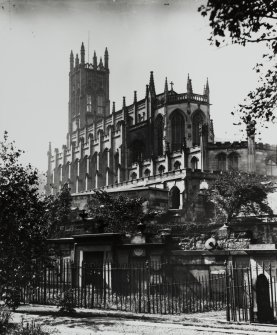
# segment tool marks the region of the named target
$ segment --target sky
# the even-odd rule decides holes
[[[90,0],[0,0],[0,136],[7,129],[11,140],[15,140],[17,147],[25,151],[23,162],[28,162],[42,171],[46,171],[48,143],[52,141],[52,147],[61,148],[66,143],[68,104],[68,79],[70,50],[79,54],[82,41],[85,43],[86,57],[91,63],[94,49],[98,57],[103,56],[106,46],[109,52],[110,78],[110,102],[115,101],[117,111],[122,105],[122,97],[126,95],[126,103],[131,104],[133,100],[133,91],[137,90],[138,100],[145,96],[145,85],[148,84],[150,71],[154,71],[156,92],[161,93],[164,88],[165,77],[174,82],[174,90],[180,93],[186,92],[186,83],[189,72],[194,92],[202,94],[205,82],[209,77],[211,109],[211,117],[214,121],[214,125],[216,140],[242,140],[246,137],[233,124],[234,120],[231,113],[257,83],[257,77],[253,67],[260,60],[264,50],[262,45],[253,45],[245,47],[228,45],[220,48],[211,45],[208,41],[210,30],[207,18],[202,18],[197,9],[201,1],[193,0]],[[261,140],[266,143],[275,143],[274,126],[269,130],[263,132]]]

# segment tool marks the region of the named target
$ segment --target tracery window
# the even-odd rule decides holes
[[[228,157],[228,169],[231,170],[238,170],[238,162],[239,156],[238,154],[234,152],[235,153],[231,153]]]
[[[171,117],[171,147],[172,151],[174,151],[181,150],[185,135],[184,130],[185,127],[184,118],[180,111],[174,111]]]
[[[198,165],[198,163],[199,161],[197,157],[192,157],[191,162],[191,168],[194,170],[199,168]]]
[[[200,145],[200,126],[204,123],[204,119],[202,113],[203,112],[197,111],[193,116],[192,123],[193,141],[193,145]]]
[[[145,154],[145,146],[143,142],[139,140],[134,140],[131,145],[130,149],[131,157],[131,163],[137,162],[141,162],[144,158]]]
[[[158,115],[155,121],[154,130],[154,147],[155,153],[159,156],[163,154],[163,117],[160,115]]]
[[[221,153],[217,155],[217,170],[224,171],[226,171],[226,154],[222,153]]]

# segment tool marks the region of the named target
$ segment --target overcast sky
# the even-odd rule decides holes
[[[95,49],[98,57],[103,56],[105,47],[109,49],[110,61],[110,100],[116,102],[116,110],[121,108],[122,96],[126,96],[127,104],[132,103],[134,90],[138,91],[138,100],[145,96],[145,86],[149,80],[149,72],[153,70],[157,94],[163,91],[165,77],[174,82],[174,89],[179,93],[185,92],[188,72],[191,78],[194,92],[201,94],[207,77],[209,78],[211,99],[211,116],[214,120],[216,140],[240,140],[242,135],[236,127],[232,125],[234,119],[229,115],[236,106],[256,84],[256,74],[252,69],[263,53],[263,47],[254,45],[249,47],[229,46],[218,48],[209,45],[208,39],[210,30],[207,19],[202,18],[197,10],[200,1],[186,0],[179,1],[167,0],[135,0],[131,1],[107,0],[96,1],[22,0],[0,1],[0,134],[6,129],[19,148],[26,150],[23,162],[29,162],[44,172],[47,168],[47,157],[48,141],[52,142],[53,147],[60,147],[65,143],[67,128],[69,55],[71,48],[75,54],[80,51],[81,41],[85,44],[87,60],[88,54],[88,31],[90,36],[90,62]],[[263,142],[274,143],[273,131],[263,134]]]

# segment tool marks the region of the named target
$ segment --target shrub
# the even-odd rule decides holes
[[[3,289],[2,299],[5,303],[5,305],[14,310],[20,305],[21,296],[20,291],[20,289],[15,287],[7,287]]]
[[[73,289],[69,289],[65,291],[64,291],[58,299],[58,307],[60,307],[59,311],[62,313],[70,314],[75,312],[76,303],[74,295]]]
[[[0,307],[0,334],[5,334],[7,333],[10,326],[9,322],[11,319],[11,313],[8,309],[4,307]]]

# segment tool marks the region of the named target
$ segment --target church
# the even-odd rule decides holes
[[[110,104],[109,81],[110,72],[109,65],[109,55],[106,47],[103,58],[98,59],[95,52],[91,63],[85,62],[85,48],[82,42],[80,55],[70,52],[69,82],[68,129],[66,144],[53,150],[49,143],[47,181],[46,190],[48,194],[58,193],[64,183],[68,184],[75,199],[83,199],[95,188],[131,196],[144,196],[152,206],[162,209],[182,210],[189,197],[199,191],[201,183],[211,180],[214,174],[232,169],[272,176],[277,176],[276,154],[277,150],[276,146],[255,142],[255,129],[247,129],[247,141],[223,142],[215,142],[213,124],[211,117],[210,88],[207,80],[202,95],[193,91],[192,81],[188,75],[185,92],[177,93],[171,83],[169,88],[166,77],[163,92],[156,92],[154,76],[152,71],[143,97],[138,97],[135,90],[132,104],[127,105],[123,96],[121,109],[117,109],[114,103]]]

